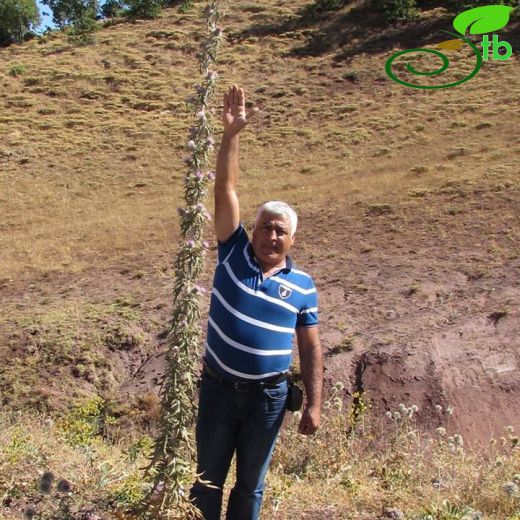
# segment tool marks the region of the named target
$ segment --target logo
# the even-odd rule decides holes
[[[286,299],[292,294],[292,290],[282,285],[280,285],[279,288],[279,295],[281,299]]]
[[[479,72],[483,62],[490,60],[490,47],[492,60],[504,61],[510,58],[513,52],[511,44],[506,41],[500,41],[498,35],[493,34],[491,41],[487,33],[499,30],[507,25],[512,7],[501,5],[488,5],[471,9],[463,12],[454,19],[453,26],[459,34],[443,31],[456,38],[439,43],[435,49],[423,48],[409,49],[395,53],[386,62],[385,71],[392,80],[404,86],[421,89],[434,89],[454,87],[470,80]],[[413,75],[430,77],[439,75],[447,70],[450,64],[448,56],[440,51],[460,51],[467,45],[471,51],[470,55],[475,58],[475,66],[465,77],[439,85],[421,85],[399,78],[394,70],[394,65],[400,65],[395,61],[403,56],[412,53],[423,53],[422,56],[433,55],[441,59],[442,65],[435,70],[425,71],[418,70],[408,61],[405,68],[408,73]],[[484,35],[481,43],[483,52],[470,40],[465,35],[468,28],[470,35]],[[504,48],[504,52],[499,51]]]

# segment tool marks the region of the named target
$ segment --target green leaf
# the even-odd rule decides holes
[[[467,29],[470,28],[470,34],[482,34],[497,31],[508,24],[510,13],[514,7],[499,5],[489,5],[475,8],[465,11],[457,16],[453,21],[453,25],[456,30],[463,35],[465,34]]]

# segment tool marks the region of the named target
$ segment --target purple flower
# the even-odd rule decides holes
[[[189,240],[187,241],[187,245],[189,248],[193,248],[195,246],[195,242],[193,240]]]
[[[205,288],[199,285],[195,285],[193,292],[196,294],[202,294],[207,292]]]
[[[210,213],[206,211],[204,217],[205,215],[205,218],[209,221],[213,220],[212,219],[212,217]]]
[[[218,38],[219,37],[221,37],[223,31],[221,26],[218,27],[217,26],[213,32],[213,35]]]
[[[202,244],[205,249],[207,249],[211,246],[210,245],[208,241],[203,241],[203,243]]]
[[[199,211],[203,211],[205,209],[203,204],[202,203],[198,203],[196,206],[196,210]]]
[[[191,140],[190,139],[187,144],[188,149],[193,150],[197,149],[196,148],[196,144],[195,141]]]
[[[46,494],[50,493],[52,484],[55,478],[52,472],[45,472],[42,476],[39,482],[39,488],[41,492]]]
[[[196,113],[197,118],[205,122],[206,118],[205,110],[203,109]]]
[[[58,492],[67,493],[71,491],[71,486],[70,482],[65,479],[60,479],[62,480],[58,481],[57,486],[56,488]]]
[[[210,180],[214,180],[215,178],[215,173],[213,171],[209,171],[207,174],[208,179]]]
[[[197,171],[195,175],[195,176],[198,180],[202,180],[204,176],[202,172],[201,171]]]

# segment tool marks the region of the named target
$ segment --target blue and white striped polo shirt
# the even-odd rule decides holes
[[[291,259],[287,257],[285,268],[264,279],[261,269],[254,256],[253,250],[244,227],[240,225],[226,242],[218,244],[218,264],[215,272],[209,313],[205,361],[212,369],[229,379],[248,380],[261,380],[289,370],[292,357],[292,341],[296,327],[318,325],[317,293],[312,278],[304,272],[294,269]]]

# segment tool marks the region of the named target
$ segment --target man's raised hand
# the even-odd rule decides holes
[[[224,108],[223,113],[224,133],[230,137],[231,137],[239,133],[247,124],[253,116],[257,113],[259,109],[254,107],[246,111],[245,102],[244,90],[235,85],[229,88],[228,93],[224,94]]]

